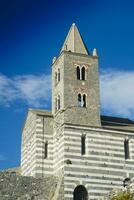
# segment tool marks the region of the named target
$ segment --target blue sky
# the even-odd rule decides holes
[[[29,107],[36,108],[51,109],[51,62],[53,57],[58,55],[67,33],[72,23],[75,22],[79,29],[90,52],[92,52],[93,48],[97,48],[99,56],[99,60],[101,93],[101,107],[102,113],[115,116],[127,117],[134,119],[134,48],[134,2],[129,0],[116,0],[111,1],[107,0],[96,0],[92,1],[88,0],[56,0],[58,1],[50,0],[6,0],[0,2],[0,90],[0,169],[7,168],[19,165],[20,161],[21,133],[27,111]]]

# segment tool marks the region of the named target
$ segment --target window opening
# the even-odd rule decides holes
[[[81,107],[81,94],[78,94],[78,107]]]
[[[85,80],[85,67],[82,67],[82,71],[81,69],[82,73],[82,80]]]
[[[125,139],[124,143],[124,147],[125,159],[129,159],[130,158],[129,147],[129,140],[127,139]]]
[[[58,103],[57,108],[59,111],[60,107],[60,96],[58,96],[58,98],[57,102],[58,100],[57,105]]]
[[[60,82],[60,69],[58,69],[58,82]]]
[[[77,80],[80,80],[80,69],[78,65],[77,70]]]
[[[65,50],[67,50],[67,44],[65,44]]]
[[[45,153],[44,158],[47,158],[48,156],[48,142],[46,140],[45,145]]]
[[[57,111],[57,97],[55,100],[55,111]]]
[[[55,74],[55,86],[57,83],[57,71]]]
[[[86,140],[86,136],[84,135],[82,135],[81,138],[81,154],[84,155],[85,155],[86,151],[86,147],[85,144]]]
[[[83,107],[86,107],[86,95],[84,93],[83,98]]]

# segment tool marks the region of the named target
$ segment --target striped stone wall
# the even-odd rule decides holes
[[[23,130],[22,137],[22,144],[21,161],[22,175],[27,176],[42,177],[52,175],[53,171],[53,120],[52,116],[39,115],[31,112],[30,110]],[[47,141],[48,147],[47,154],[48,154],[46,159],[45,157],[45,144]]]
[[[73,193],[76,186],[83,185],[87,189],[90,200],[95,200],[102,199],[107,196],[111,190],[118,189],[123,185],[123,181],[127,178],[133,180],[134,174],[134,135],[132,132],[103,129],[104,128],[94,128],[87,126],[78,126],[67,124],[62,125],[57,123],[57,122],[52,115],[42,115],[29,111],[27,119],[23,130],[22,139],[22,152],[21,163],[22,175],[26,176],[43,177],[54,175],[59,177],[59,178],[63,183],[58,186],[60,193],[64,194],[63,200],[73,200]],[[124,149],[124,140],[129,138],[130,159],[125,160]],[[83,134],[86,138],[85,143],[86,147],[86,151],[85,155],[81,155],[81,137]],[[45,143],[48,142],[47,157],[45,157]],[[58,196],[58,192],[56,192],[55,196]]]
[[[57,173],[57,175],[60,174],[64,166],[64,135],[62,134],[63,135],[58,135],[54,136],[54,172],[55,176]]]
[[[133,133],[113,131],[101,129],[80,127],[76,126],[66,126],[64,133],[64,140],[65,150],[64,154],[65,158],[65,164],[67,160],[70,160],[72,164],[66,164],[64,168],[64,191],[65,195],[64,200],[73,200],[73,191],[77,185],[84,185],[88,192],[90,200],[94,200],[103,199],[109,191],[115,188],[120,188],[123,184],[123,180],[128,176],[131,180],[134,176],[134,137]],[[131,156],[129,160],[125,160],[124,153],[124,139],[127,137],[130,141],[130,156]],[[81,138],[82,134],[86,134],[86,154],[81,156]]]
[[[30,176],[34,175],[32,170],[34,163],[36,155],[34,152],[35,148],[34,143],[35,145],[36,133],[36,116],[30,112],[29,111],[27,118],[27,119],[24,126],[22,134],[22,138],[21,155],[21,165],[22,175],[26,176]]]
[[[36,176],[40,177],[45,176],[52,175],[53,171],[53,118],[51,117],[41,116],[37,115],[36,120],[36,142],[35,140],[36,148],[36,161],[35,159],[36,166],[34,169]],[[48,145],[47,149],[48,148],[47,152],[47,156],[45,159],[45,145],[46,141]]]

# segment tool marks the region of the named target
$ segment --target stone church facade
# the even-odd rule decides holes
[[[100,106],[98,62],[98,57],[96,49],[94,49],[92,54],[89,53],[85,44],[75,24],[74,23],[71,27],[58,57],[53,59],[52,66],[52,111],[29,109],[27,117],[24,126],[22,136],[21,161],[21,170],[23,176],[31,176],[37,178],[56,177],[58,181],[57,187],[53,199],[56,200],[94,200],[103,199],[112,189],[121,187],[126,184],[125,181],[133,181],[134,173],[134,122],[128,119],[117,118],[100,115]]]

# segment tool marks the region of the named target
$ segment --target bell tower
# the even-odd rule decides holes
[[[63,45],[58,58],[53,58],[52,71],[52,111],[56,121],[62,124],[65,123],[75,125],[96,126],[100,126],[100,110],[99,91],[99,87],[98,64],[98,58],[96,49],[93,50],[93,54],[90,55],[84,42],[80,34],[76,25],[73,23]]]

